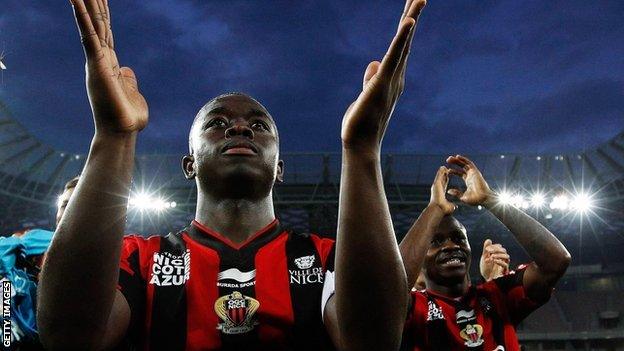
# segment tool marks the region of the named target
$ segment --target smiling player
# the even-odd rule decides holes
[[[571,260],[569,253],[557,238],[538,222],[517,208],[498,204],[496,194],[490,188],[475,164],[466,157],[455,155],[446,160],[454,168],[440,167],[431,189],[431,201],[400,245],[408,277],[408,283],[413,284],[422,268],[427,290],[412,292],[412,307],[404,333],[403,350],[483,350],[520,351],[515,329],[518,323],[548,300],[555,284],[565,272]],[[450,175],[461,176],[467,187],[465,193],[453,188],[447,192],[469,206],[484,206],[507,227],[534,261],[491,281],[476,286],[470,285],[469,269],[471,261],[471,251],[465,227],[451,215],[457,207],[445,198]],[[493,252],[491,259],[508,259],[507,254],[485,247]]]

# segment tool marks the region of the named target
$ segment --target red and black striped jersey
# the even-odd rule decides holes
[[[133,235],[125,237],[123,241],[118,289],[123,293],[131,308],[131,324],[127,339],[139,349],[148,350],[334,350],[322,321],[322,308],[333,291],[334,240],[311,234],[304,234],[282,229],[276,219],[242,244],[236,245],[226,238],[194,221],[190,226],[175,234],[145,238]]]
[[[520,347],[515,328],[520,322],[546,301],[537,302],[527,297],[522,281],[526,266],[522,265],[518,269],[504,276],[476,286],[471,286],[468,292],[460,298],[452,298],[427,290],[412,292],[412,305],[404,333],[402,350],[447,350],[451,351],[462,350],[489,350],[519,351]]]

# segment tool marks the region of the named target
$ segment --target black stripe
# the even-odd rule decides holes
[[[187,328],[187,305],[185,284],[182,285],[154,286],[152,309],[151,326],[149,338],[149,342],[150,350],[181,350],[185,349]],[[186,246],[181,237],[181,232],[175,234],[171,233],[160,240],[160,253],[167,253],[180,257],[186,252]]]
[[[220,257],[220,265],[219,272],[223,272],[229,269],[237,269],[244,273],[252,272],[255,268],[255,252],[245,252],[233,249],[217,240],[213,240],[213,244]],[[228,333],[226,322],[220,318],[219,323],[223,326],[220,333],[222,344],[221,349],[229,351],[249,349],[250,345],[258,345],[257,324],[257,312],[247,320],[244,327],[254,328],[247,332],[234,334]],[[219,286],[219,297],[230,296],[237,291],[245,297],[255,299],[255,277],[248,282],[254,282],[254,284],[245,286],[234,280],[227,280],[217,281],[220,283],[228,283],[240,286]],[[250,302],[246,298],[246,306],[249,307]],[[214,239],[207,236],[203,236],[212,239]],[[224,307],[227,312],[227,306]]]
[[[136,250],[131,253],[127,259],[130,267],[135,274],[131,274],[120,268],[119,279],[119,284],[122,289],[122,293],[126,300],[131,310],[131,317],[128,334],[133,340],[137,338],[142,329],[141,324],[145,317],[145,297],[146,283],[140,273],[139,250]]]
[[[324,272],[320,255],[309,235],[290,232],[286,247],[286,252],[288,265],[291,301],[294,318],[291,345],[294,350],[329,350],[333,349],[322,320],[321,311],[321,301],[323,286]],[[306,268],[310,263],[311,256],[314,260],[310,267]],[[328,262],[327,263],[333,267],[333,262]]]

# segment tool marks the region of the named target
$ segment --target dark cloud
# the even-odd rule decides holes
[[[387,152],[445,152],[449,149],[470,152],[570,150],[608,140],[622,128],[622,83],[624,79],[624,20],[624,3],[620,1],[587,2],[574,0],[540,1],[430,1],[420,21],[411,56],[406,88],[384,142]],[[211,97],[227,91],[244,91],[260,99],[274,115],[281,131],[283,151],[339,151],[340,120],[345,109],[359,92],[363,71],[369,61],[381,58],[394,32],[403,2],[305,0],[301,1],[181,1],[155,0],[136,2],[111,0],[116,46],[122,64],[133,67],[150,107],[150,124],[140,137],[139,148],[142,152],[185,153],[188,128],[197,110]],[[9,70],[4,72],[0,96],[21,122],[41,140],[59,149],[85,153],[93,132],[89,107],[84,88],[84,61],[69,4],[61,1],[4,0],[0,17],[0,49],[4,49]]]

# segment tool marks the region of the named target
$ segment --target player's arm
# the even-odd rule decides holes
[[[444,216],[452,214],[457,206],[446,199],[446,191],[450,176],[453,170],[443,166],[439,168],[431,188],[430,201],[428,205],[422,212],[399,245],[400,251],[407,275],[408,291],[415,284],[422,267],[425,255],[435,232]]]
[[[123,296],[116,289],[118,279],[120,254],[126,217],[126,209],[133,168],[136,134],[147,124],[148,114],[147,104],[138,90],[136,79],[131,69],[119,66],[113,46],[109,12],[106,0],[72,0],[76,20],[86,55],[86,77],[88,94],[95,124],[95,132],[85,167],[51,244],[41,276],[38,292],[38,325],[42,342],[48,349],[100,349],[114,344],[125,334],[130,318],[130,310]]]
[[[506,274],[509,269],[510,257],[505,248],[500,244],[494,244],[491,239],[487,239],[484,241],[482,254],[480,260],[480,272],[485,281],[490,281]]]
[[[456,155],[448,158],[446,162],[461,167],[462,175],[468,189],[463,193],[455,188],[449,191],[463,202],[474,206],[481,205],[485,207],[509,229],[519,243],[533,260],[526,270],[523,277],[523,283],[525,290],[530,298],[536,301],[542,301],[547,298],[558,280],[565,272],[571,261],[570,254],[560,241],[546,228],[537,221],[519,209],[513,206],[503,206],[497,202],[497,195],[492,191],[480,172],[473,162],[464,156]]]
[[[398,349],[407,308],[407,287],[405,273],[396,241],[383,184],[380,162],[381,142],[393,110],[404,86],[406,64],[415,27],[415,21],[424,5],[424,0],[416,1],[408,0],[396,34],[382,62],[374,61],[369,64],[364,75],[363,89],[355,102],[347,109],[342,124],[342,166],[335,264],[335,294],[329,302],[337,313],[325,315],[332,319],[327,325],[334,342],[340,347],[350,350],[389,350]]]

